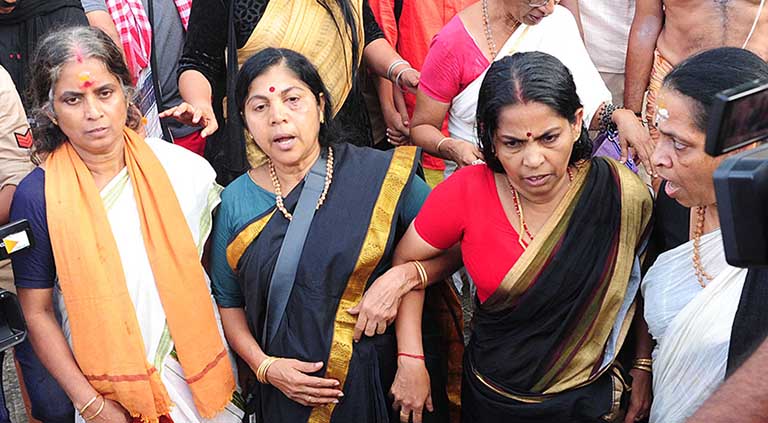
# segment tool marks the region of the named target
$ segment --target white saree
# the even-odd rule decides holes
[[[170,415],[175,423],[226,422],[240,422],[243,416],[242,405],[230,402],[224,410],[211,419],[203,419],[197,411],[182,369],[175,356],[174,346],[144,244],[137,207],[131,182],[126,167],[101,190],[101,195],[120,256],[130,297],[134,306],[141,331],[147,359],[160,373],[161,379],[173,404]],[[221,188],[215,181],[215,173],[204,159],[182,148],[155,138],[147,138],[146,141],[162,164],[171,182],[200,255],[212,228],[212,211],[219,204]],[[58,305],[62,315],[62,327],[65,335],[71,344],[69,325],[60,288],[57,282],[55,291]],[[83,423],[84,419],[79,414],[75,413],[77,423]],[[217,310],[216,317],[219,322],[219,331],[224,338]],[[240,395],[236,393],[234,401],[239,402]]]
[[[611,101],[611,95],[589,56],[582,40],[575,20],[570,12],[562,6],[556,6],[554,12],[536,25],[530,26],[521,24],[505,43],[494,60],[494,62],[517,52],[526,52],[537,51],[547,53],[559,59],[572,73],[579,97],[584,107],[584,121],[588,123],[602,103]],[[475,127],[476,123],[476,111],[480,87],[488,69],[481,74],[452,100],[448,121],[450,137],[478,144]]]
[[[649,270],[642,284],[642,290],[645,300],[645,317],[651,333],[657,344],[653,354],[653,400],[650,416],[650,423],[669,423],[684,422],[714,391],[724,379],[727,362],[732,326],[746,276],[748,270],[732,267],[726,263],[720,229],[702,236],[700,246],[701,262],[704,268],[714,279],[703,289],[699,284],[692,265],[693,240],[659,256],[656,262]]]

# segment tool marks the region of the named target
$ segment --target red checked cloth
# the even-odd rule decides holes
[[[149,66],[151,47],[151,26],[141,0],[106,0],[107,7],[119,35],[125,54],[128,67],[134,81],[138,81],[141,71]],[[187,29],[192,4],[192,0],[173,0],[176,6],[184,28]]]

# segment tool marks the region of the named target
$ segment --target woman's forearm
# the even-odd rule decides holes
[[[653,350],[653,341],[648,329],[647,323],[644,318],[644,302],[641,296],[639,297],[637,303],[635,314],[633,320],[634,334],[636,343],[635,346],[635,358],[650,358]]]
[[[440,146],[440,141],[445,137],[441,130],[446,114],[450,109],[450,104],[442,103],[431,98],[420,89],[416,94],[417,99],[413,117],[411,120],[411,139],[413,143],[432,155],[446,159],[451,159],[447,153],[447,143],[453,142],[449,140]]]
[[[365,48],[363,54],[367,67],[375,74],[384,78],[388,77],[387,72],[391,64],[398,60],[402,60],[402,58],[383,37],[369,43]],[[398,72],[409,65],[403,64],[397,66],[393,70]]]
[[[427,286],[439,281],[448,277],[462,266],[462,261],[460,245],[458,244],[448,249],[443,251],[438,255],[431,258],[420,261],[426,273],[427,279]],[[393,265],[403,265],[408,276],[403,290],[403,294],[415,289],[420,289],[421,282],[417,267],[413,264],[409,264],[410,261],[419,260],[419,257],[403,252],[396,251],[393,260]]]
[[[445,137],[440,129],[430,124],[423,123],[421,124],[416,124],[414,120],[411,130],[411,137],[413,144],[421,148],[431,155],[445,159],[449,159],[445,152],[445,145],[441,145],[441,151],[437,147],[441,140]]]
[[[84,406],[88,401],[98,394],[85,377],[79,367],[74,357],[55,316],[51,300],[46,300],[51,304],[41,306],[40,302],[47,302],[43,297],[46,293],[50,296],[52,290],[32,289],[19,289],[19,299],[23,308],[28,329],[28,337],[40,361],[61,387],[78,410]],[[99,339],[95,339],[91,342],[98,343]]]
[[[212,89],[210,83],[206,77],[199,71],[190,69],[183,71],[179,77],[178,85],[180,94],[184,101],[190,104],[197,106],[201,104],[212,105]]]
[[[392,113],[396,111],[393,99],[393,84],[384,77],[373,77],[381,109],[383,114]]]
[[[396,333],[398,348],[398,352],[413,355],[423,355],[422,330],[422,313],[425,293],[422,289],[418,291],[411,291],[403,297],[402,301],[399,307],[398,316],[396,320]]]
[[[255,371],[259,365],[267,356],[260,347],[250,331],[247,322],[245,313],[243,308],[229,308],[219,307],[223,327],[226,338],[231,348]]]

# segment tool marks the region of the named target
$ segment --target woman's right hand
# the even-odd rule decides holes
[[[484,157],[478,146],[473,143],[452,138],[445,141],[440,147],[441,152],[445,151],[449,159],[455,162],[459,168],[466,166],[472,165],[484,160]]]
[[[401,422],[407,423],[411,421],[414,423],[421,423],[423,412],[425,407],[430,412],[434,411],[431,396],[430,378],[424,361],[416,358],[402,356],[398,358],[398,367],[396,375],[390,391],[393,397],[393,409],[399,410],[399,417]]]
[[[97,417],[90,421],[94,422],[110,422],[129,423],[133,421],[128,412],[117,402],[104,398],[103,401],[105,401],[104,407]],[[93,412],[97,409],[92,406],[88,408]],[[90,416],[87,411],[85,418]]]
[[[190,126],[199,126],[204,128],[200,134],[204,139],[217,131],[218,125],[214,112],[210,103],[203,103],[195,105],[183,102],[181,104],[166,110],[159,114],[160,118],[172,117],[184,124]]]
[[[270,365],[266,375],[267,381],[278,389],[290,399],[304,406],[314,407],[332,403],[338,403],[338,399],[343,396],[343,392],[339,389],[339,381],[331,379],[309,376],[308,373],[313,373],[320,370],[323,366],[323,362],[312,363],[291,359],[281,358]]]

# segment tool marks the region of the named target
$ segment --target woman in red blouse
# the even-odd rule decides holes
[[[624,382],[615,362],[634,316],[640,278],[638,257],[644,246],[653,202],[647,188],[634,174],[618,162],[603,158],[590,158],[591,144],[582,121],[583,112],[570,71],[557,59],[543,52],[519,53],[493,63],[481,87],[477,112],[478,134],[487,164],[464,167],[434,190],[398,246],[395,261],[400,262],[430,259],[460,243],[464,264],[477,286],[477,304],[472,323],[471,339],[464,355],[462,390],[462,421],[475,423],[504,421],[527,422],[601,422],[618,420]],[[417,360],[421,350],[420,320],[424,290],[412,290],[402,298],[397,319],[399,358]],[[393,389],[403,404],[420,412],[421,398],[428,399],[428,381],[413,371],[398,373]],[[640,362],[635,369],[629,421],[646,416],[650,401],[650,375]],[[639,324],[642,340],[637,343],[636,358],[650,358],[651,345],[644,325]]]

